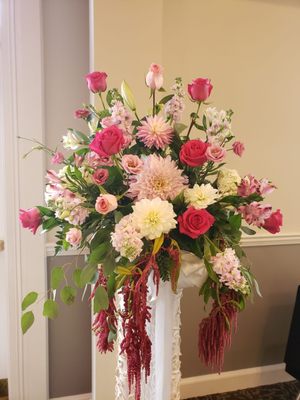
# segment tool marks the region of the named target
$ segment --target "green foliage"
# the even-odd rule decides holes
[[[32,311],[28,311],[22,315],[21,322],[21,326],[23,334],[25,334],[28,330],[33,324],[34,322],[34,315]]]
[[[241,226],[242,231],[248,235],[255,235],[256,233],[256,231],[252,229],[249,229],[251,228],[245,226]]]
[[[172,266],[173,263],[167,251],[163,250],[161,250],[157,255],[156,259],[159,269],[161,278],[164,282],[170,280],[170,273]]]
[[[23,311],[31,305],[35,303],[38,297],[38,293],[36,292],[29,292],[24,298],[22,302],[22,311]]]
[[[94,313],[97,313],[101,311],[102,310],[107,310],[109,306],[109,300],[108,295],[104,287],[102,286],[98,286],[95,292],[94,301],[93,300],[94,308],[93,306]]]
[[[44,316],[49,318],[52,319],[56,318],[58,314],[58,303],[51,299],[49,299],[45,301],[43,309],[43,314]]]
[[[51,277],[50,281],[51,289],[56,290],[60,285],[64,277],[64,271],[62,267],[54,267],[51,271]]]
[[[76,297],[76,293],[77,293],[76,289],[70,286],[65,286],[60,292],[60,297],[63,303],[67,305],[70,305],[74,303]]]
[[[93,282],[98,267],[97,264],[88,264],[81,270],[80,279],[80,287],[84,287],[85,285]]]
[[[82,270],[83,269],[77,268],[73,271],[72,278],[74,283],[78,288],[82,288],[83,287],[81,281],[81,276]]]

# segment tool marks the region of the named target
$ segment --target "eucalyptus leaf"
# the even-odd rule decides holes
[[[49,299],[45,301],[43,309],[43,316],[53,319],[57,317],[58,313],[58,304],[53,300]]]
[[[51,271],[51,289],[55,290],[56,289],[59,287],[64,277],[64,273],[63,268],[58,266],[59,267],[54,267]]]
[[[76,268],[73,272],[72,279],[73,277],[73,281],[78,288],[82,288],[83,287],[81,283],[81,275],[82,269],[78,268]]]
[[[36,292],[29,292],[24,298],[22,302],[22,311],[23,311],[28,307],[33,304],[37,300],[38,296],[38,293]]]
[[[66,286],[61,290],[60,295],[60,297],[64,304],[69,305],[73,304],[75,300],[77,291],[76,290],[76,289],[70,286]]]
[[[34,315],[32,311],[28,311],[22,315],[21,322],[22,332],[24,335],[33,324],[34,322]]]
[[[84,287],[87,284],[92,282],[98,268],[96,264],[89,264],[83,268],[81,272],[80,281],[80,287]]]

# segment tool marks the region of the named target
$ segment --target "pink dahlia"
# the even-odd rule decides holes
[[[130,184],[129,191],[130,196],[139,199],[137,200],[146,199],[153,199],[157,197],[163,200],[173,199],[182,191],[183,191],[187,182],[187,178],[181,175],[183,171],[179,169],[174,161],[168,156],[165,158],[155,155],[151,155],[146,158],[139,174],[134,176]]]
[[[167,145],[171,143],[172,139],[173,130],[169,123],[168,123],[161,117],[156,115],[153,117],[151,116],[147,117],[145,121],[141,121],[142,125],[138,127],[138,132],[137,136],[146,146],[150,148],[154,146],[157,149],[164,149]]]

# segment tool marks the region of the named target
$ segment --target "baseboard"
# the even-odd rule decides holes
[[[83,394],[68,396],[56,398],[52,398],[49,400],[91,400],[92,398],[92,394],[90,393],[86,393],[88,394]]]
[[[285,372],[285,364],[274,364],[276,365],[271,365],[225,372],[221,374],[212,374],[187,378],[183,378],[181,382],[181,399],[187,399],[199,396],[203,396],[216,393],[228,392],[236,390],[246,389],[246,388],[283,382],[290,381],[294,379]]]

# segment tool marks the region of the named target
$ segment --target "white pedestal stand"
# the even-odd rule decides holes
[[[152,345],[151,375],[148,379],[148,382],[142,381],[142,400],[180,400],[180,382],[181,378],[180,365],[180,302],[182,295],[182,289],[188,287],[199,287],[204,283],[207,278],[207,273],[203,261],[197,257],[190,253],[182,251],[182,258],[181,271],[178,283],[178,289],[176,294],[172,293],[170,282],[161,282],[158,296],[156,296],[156,289],[153,284],[152,275],[149,279],[149,300],[152,315],[151,322],[148,326],[148,330]],[[116,383],[116,400],[134,400],[134,395],[128,393],[126,358],[122,355],[118,356]],[[118,331],[119,342],[122,337],[122,330],[119,322]]]

